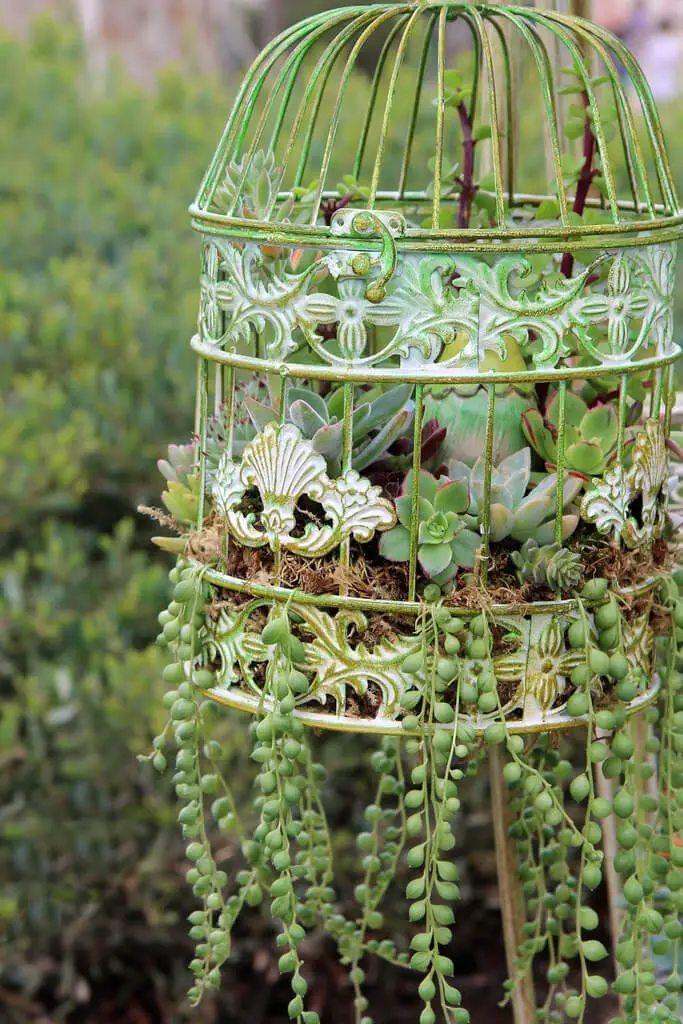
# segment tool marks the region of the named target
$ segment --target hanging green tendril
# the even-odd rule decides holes
[[[384,738],[370,759],[377,781],[357,843],[360,877],[355,889],[357,912],[347,917],[337,903],[331,836],[324,809],[325,770],[315,757],[296,707],[309,686],[310,666],[291,603],[273,607],[260,636],[268,651],[260,707],[251,729],[256,776],[255,823],[247,832],[222,769],[223,747],[211,734],[215,705],[204,696],[216,683],[210,660],[212,590],[202,569],[181,560],[171,574],[173,600],[160,617],[160,642],[173,658],[164,673],[169,720],[148,758],[160,772],[175,755],[174,783],[181,807],[178,815],[190,863],[187,878],[200,905],[188,918],[194,943],[192,1003],[220,984],[220,971],[230,954],[232,929],[243,911],[269,899],[281,969],[292,987],[287,1016],[299,1024],[318,1024],[318,1012],[306,1008],[308,986],[302,948],[307,933],[322,925],[334,939],[353,986],[354,1024],[373,1024],[364,986],[368,956],[419,973],[420,1024],[463,1024],[471,1018],[453,981],[455,967],[446,951],[452,940],[461,882],[453,854],[462,783],[500,748],[502,782],[509,788],[509,830],[525,917],[504,1002],[543,965],[548,986],[536,1019],[544,1024],[586,1020],[589,1001],[614,993],[621,1005],[611,1024],[671,1024],[680,1020],[683,919],[683,604],[671,578],[662,579],[661,593],[642,596],[635,610],[604,581],[591,580],[561,624],[561,655],[568,668],[563,697],[568,715],[586,730],[579,757],[554,734],[519,736],[496,671],[501,631],[488,611],[465,615],[444,606],[438,594],[428,594],[417,623],[419,644],[401,666],[407,683],[401,695],[402,734]],[[610,872],[620,900],[615,981],[606,980],[607,947],[594,936],[600,923],[591,897]],[[404,946],[384,936],[383,901],[406,863],[412,874],[405,891],[409,906]],[[653,680],[633,654],[635,621],[660,623],[652,667],[661,686],[656,703],[650,696]],[[229,880],[211,849],[219,830],[237,836],[244,863]],[[630,704],[643,693],[652,703],[634,715]],[[616,852],[608,864],[604,858],[608,837]]]

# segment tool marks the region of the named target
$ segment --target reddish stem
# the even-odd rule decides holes
[[[321,209],[326,227],[330,227],[334,214],[338,211],[345,208],[352,200],[353,197],[350,193],[339,199],[332,198],[322,204]]]
[[[588,93],[584,92],[583,99],[586,110],[586,121],[583,145],[583,156],[584,160],[577,185],[577,189],[573,206],[573,212],[579,216],[583,215],[591,187],[596,173],[593,165],[596,153],[596,141],[588,111],[590,103]],[[574,257],[572,253],[564,253],[561,265],[561,272],[567,278],[572,278],[574,265]]]
[[[474,181],[476,140],[474,139],[472,121],[465,102],[461,101],[458,106],[458,110],[463,138],[463,173],[460,181],[461,187],[458,217],[458,228],[467,229],[470,224],[472,203],[477,191]]]

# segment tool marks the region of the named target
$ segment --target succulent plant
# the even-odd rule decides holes
[[[448,431],[440,453],[444,461],[455,459],[471,467],[485,450],[488,412],[488,389],[481,385],[460,385],[451,387],[433,387],[425,399],[425,415],[438,421]],[[532,385],[521,384],[514,386],[504,384],[496,386],[495,420],[493,442],[493,458],[497,463],[527,445],[521,424],[522,416],[535,401]],[[521,349],[512,338],[505,337],[506,351],[504,358],[489,350],[480,364],[480,371],[521,372],[527,368]],[[440,360],[451,358],[467,339],[462,338],[446,348]]]
[[[544,585],[555,591],[568,591],[575,590],[580,586],[582,579],[582,568],[580,556],[556,543],[540,545],[535,539],[531,538],[525,542],[520,551],[513,552],[511,557],[516,569],[520,583],[531,581],[537,584]]]
[[[421,470],[420,475],[420,495],[417,509],[418,521],[418,560],[425,573],[439,585],[447,584],[460,567],[473,568],[481,541],[479,535],[469,528],[467,516],[470,503],[469,485],[465,479],[454,481],[439,479]],[[380,554],[389,561],[407,562],[410,555],[410,530],[413,517],[412,492],[413,475],[411,471],[405,478],[401,496],[395,500],[399,523],[393,529],[383,534],[380,543]]]
[[[409,431],[414,418],[414,404],[411,397],[413,389],[411,384],[401,384],[386,390],[377,388],[360,393],[352,414],[352,467],[360,472],[378,460],[395,442]],[[341,472],[344,440],[344,390],[341,386],[323,397],[308,387],[289,387],[286,393],[284,415],[285,421],[294,424],[326,460],[329,472],[336,476]],[[268,423],[278,418],[275,410],[247,396],[243,402],[255,429],[261,432]]]
[[[259,221],[271,220],[282,222],[292,220],[296,204],[306,204],[313,196],[315,182],[308,188],[302,188],[278,205],[277,201],[283,171],[276,164],[274,155],[260,150],[254,154],[247,167],[245,160],[231,162],[226,168],[223,180],[215,194],[213,204],[219,211]],[[239,206],[233,210],[234,204],[239,199]]]
[[[555,516],[557,500],[557,477],[555,473],[547,476],[527,495],[527,491],[531,478],[531,450],[527,447],[503,460],[499,465],[492,468],[491,483],[490,537],[495,543],[510,538],[521,543],[533,537],[541,544],[551,543],[555,537]],[[482,455],[471,469],[461,462],[452,459],[448,464],[448,475],[452,480],[467,479],[470,489],[470,504],[469,515],[475,522],[480,519],[484,501],[485,459]],[[578,511],[573,508],[572,503],[582,489],[582,481],[573,477],[566,477],[563,491],[563,539],[567,539],[575,530],[579,521]]]
[[[566,426],[565,457],[567,470],[586,479],[603,474],[615,456],[618,437],[618,416],[613,404],[603,404],[590,408],[578,394],[568,391],[566,395]],[[541,457],[549,469],[555,469],[557,460],[557,439],[559,427],[559,392],[555,392],[548,401],[544,416],[535,408],[526,409],[522,417],[522,426],[528,442]]]
[[[196,461],[196,447],[193,443],[181,446],[170,444],[168,448],[168,459],[159,460],[157,464],[160,471],[167,481],[167,486],[162,495],[163,503],[170,514],[181,524],[186,525],[195,524],[197,519],[198,505],[199,478]]]
[[[404,476],[412,468],[414,456],[414,431],[407,431],[404,435],[391,445],[384,454],[367,467],[366,474],[373,484],[381,486],[386,494],[396,498],[400,493]],[[441,446],[446,435],[446,429],[442,427],[433,419],[423,423],[421,434],[420,453],[420,467],[438,477],[446,474],[446,468],[440,457]]]

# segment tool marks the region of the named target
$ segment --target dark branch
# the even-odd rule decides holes
[[[583,145],[583,165],[579,176],[573,208],[575,214],[582,216],[585,210],[587,201],[596,173],[594,166],[597,146],[596,139],[589,114],[589,98],[587,92],[584,92],[583,97],[586,114],[586,121]],[[561,265],[561,272],[567,278],[572,278],[574,267],[574,255],[567,252],[563,257]]]
[[[321,210],[323,217],[326,226],[330,226],[335,213],[349,205],[353,197],[350,193],[339,199],[333,198],[328,200],[321,205]]]
[[[470,224],[472,204],[478,190],[474,182],[476,140],[474,139],[472,121],[465,102],[461,101],[458,106],[458,110],[463,137],[463,173],[459,181],[461,186],[458,217],[458,228],[467,229]]]

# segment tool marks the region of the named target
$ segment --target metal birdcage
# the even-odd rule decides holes
[[[440,599],[467,623],[484,604],[500,628],[517,635],[517,650],[501,652],[495,666],[507,678],[504,705],[512,729],[545,730],[577,722],[566,711],[572,658],[564,634],[577,615],[571,574],[548,572],[538,560],[571,563],[591,549],[589,532],[632,550],[649,549],[664,530],[665,445],[674,393],[673,297],[676,251],[682,220],[653,99],[636,62],[619,40],[587,21],[527,8],[437,2],[375,4],[316,15],[275,39],[250,69],[191,213],[204,242],[200,321],[192,346],[199,359],[197,422],[201,485],[198,530],[210,509],[220,548],[205,578],[237,601],[212,627],[209,649],[222,666],[211,695],[239,707],[259,707],[259,640],[253,622],[285,604],[301,618],[305,646],[315,651],[316,679],[300,701],[300,716],[318,726],[385,731],[401,729],[399,706],[407,682],[400,666],[419,647],[428,580],[442,584]],[[469,502],[450,487],[457,534],[445,527],[459,572],[440,571],[444,545],[421,543],[434,484],[423,470],[431,439],[442,437],[441,456],[452,480],[467,482]],[[501,601],[500,561],[525,545],[526,575],[551,585],[542,600],[518,592]],[[353,73],[365,50],[381,41],[375,75],[361,87]],[[383,583],[382,554],[390,548],[406,571]],[[372,646],[367,642],[381,616],[394,618],[393,634]],[[396,466],[408,476],[396,535]],[[653,698],[657,685],[646,659],[639,665],[649,682],[633,706]],[[452,57],[451,33],[461,26],[468,50]],[[631,592],[643,605],[655,586],[646,578]],[[472,716],[481,731],[498,712],[498,705]],[[574,555],[561,545],[580,534]]]
[[[597,919],[582,897],[606,876],[613,899],[612,930],[620,972],[615,985],[627,1024],[678,1020],[678,975],[657,988],[653,971],[631,972],[637,946],[645,965],[656,930],[659,950],[680,944],[683,802],[683,610],[673,574],[676,542],[667,512],[675,391],[673,305],[677,246],[683,223],[652,97],[636,62],[620,41],[585,20],[531,8],[437,1],[353,6],[313,16],[273,41],[246,75],[224,135],[190,212],[203,239],[195,440],[168,453],[165,502],[182,537],[158,542],[180,555],[160,640],[175,656],[165,673],[178,753],[176,779],[193,884],[205,907],[190,918],[200,942],[192,999],[217,981],[239,909],[269,886],[282,931],[285,970],[294,973],[290,1018],[309,1024],[298,946],[311,922],[324,921],[352,975],[356,1024],[368,1021],[360,983],[362,957],[387,945],[368,940],[382,895],[397,870],[403,841],[419,843],[406,860],[423,874],[408,887],[412,923],[431,918],[402,959],[390,941],[387,959],[423,972],[421,1024],[434,1024],[436,1001],[448,1021],[467,1021],[444,949],[450,938],[451,909],[433,901],[458,899],[449,823],[457,812],[457,781],[488,760],[512,1006],[517,1024],[584,1018],[586,997],[605,995],[608,982],[587,970],[608,951],[585,935]],[[261,765],[257,826],[238,895],[227,901],[203,828],[202,794],[219,786],[214,754],[205,778],[197,736],[205,724],[198,694],[256,715],[254,759]],[[304,726],[380,734],[378,804],[368,807],[369,832],[358,837],[366,881],[357,891],[363,915],[355,924],[334,911],[329,837]],[[578,725],[586,731],[585,771],[560,758],[557,734]],[[539,1019],[532,985],[534,960],[550,950],[549,993]],[[618,872],[626,873],[625,945],[619,944]],[[232,823],[238,812],[226,784],[213,815]],[[567,791],[588,809],[581,827],[563,805]],[[580,957],[579,988],[567,987],[571,949]],[[317,878],[302,904],[293,884]],[[385,813],[379,805],[386,794],[398,803]],[[519,893],[516,857],[527,871]],[[660,715],[661,742],[648,733]],[[635,814],[639,828],[614,823]]]

